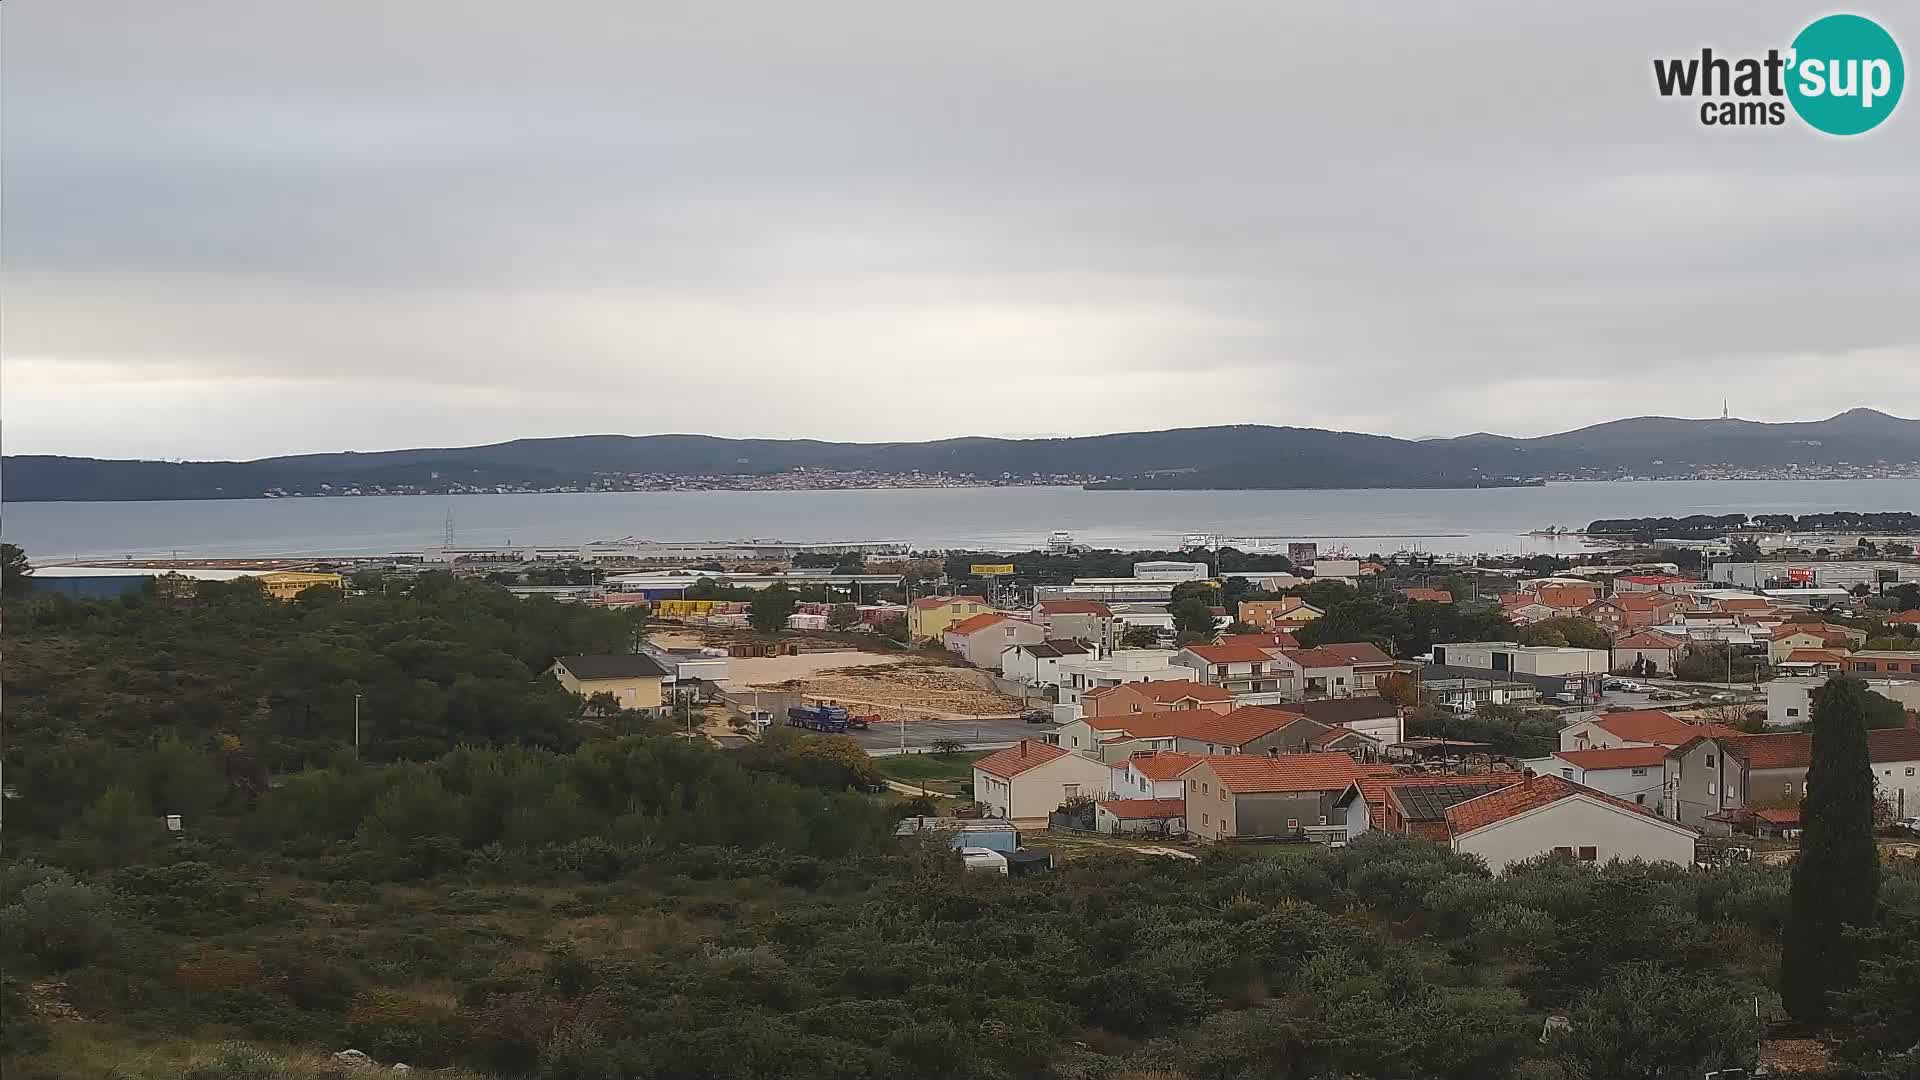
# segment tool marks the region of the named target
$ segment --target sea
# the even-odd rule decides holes
[[[628,537],[664,541],[770,538],[793,541],[896,541],[921,549],[1029,550],[1045,546],[1051,533],[1069,531],[1078,544],[1123,549],[1177,550],[1188,535],[1207,535],[1244,548],[1312,540],[1325,552],[1461,554],[1576,553],[1592,549],[1584,537],[1538,534],[1550,528],[1582,529],[1594,519],[1698,514],[1920,511],[1920,479],[1567,482],[1531,487],[1454,490],[1090,491],[1065,486],[797,491],[730,491],[297,498],[203,501],[19,503],[0,506],[0,537],[24,548],[36,564],[75,559],[272,556],[379,556],[439,546],[450,527],[458,546],[524,545],[563,546]]]

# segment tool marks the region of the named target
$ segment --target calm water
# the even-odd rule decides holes
[[[952,547],[1022,550],[1043,546],[1049,531],[1069,529],[1081,543],[1124,548],[1176,548],[1185,534],[1317,540],[1324,549],[1345,543],[1361,554],[1413,548],[1436,552],[1495,553],[1584,550],[1580,539],[1524,535],[1552,524],[1578,528],[1597,518],[1743,512],[1920,511],[1920,480],[1710,481],[1573,483],[1513,489],[1226,492],[1091,492],[1073,488],[998,488],[800,492],[717,492],[438,496],[163,502],[8,504],[0,518],[0,533],[41,562],[70,557],[384,554],[438,545],[450,511],[458,544],[571,544],[630,536],[666,541],[771,537],[795,540],[900,540],[925,548]]]

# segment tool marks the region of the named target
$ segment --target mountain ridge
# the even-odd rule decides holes
[[[0,459],[0,495],[6,502],[235,498],[293,494],[494,488],[581,489],[640,482],[633,478],[763,478],[802,469],[844,473],[931,474],[990,482],[1032,482],[1034,477],[1072,477],[1099,488],[1176,488],[1473,487],[1520,484],[1545,476],[1678,475],[1705,467],[1766,468],[1920,462],[1920,422],[1862,407],[1819,420],[1775,423],[1718,418],[1630,417],[1543,436],[1515,437],[1483,432],[1424,440],[1289,426],[1242,424],[1027,439],[966,436],[931,441],[837,442],[814,439],[739,439],[688,433],[543,436],[473,446],[311,453],[235,461],[161,461],[19,454]]]

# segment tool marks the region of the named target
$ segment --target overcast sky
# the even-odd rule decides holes
[[[1860,405],[1920,416],[1920,101],[1868,136],[1835,140],[1799,127],[1716,130],[1652,89],[1651,57],[1781,48],[1826,5],[1165,2],[643,2],[10,0],[0,15],[4,170],[4,428],[6,452],[188,458],[478,443],[522,436],[673,432],[875,440],[977,434],[1076,434],[1235,422],[1285,424],[1422,436],[1484,430],[1528,436],[1633,414],[1712,415],[1808,420]],[[1904,4],[1872,13],[1920,60],[1920,17]]]

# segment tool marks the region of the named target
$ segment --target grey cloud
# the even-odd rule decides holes
[[[1920,413],[1915,105],[1863,140],[1831,141],[1796,128],[1711,132],[1651,89],[1650,56],[1777,45],[1819,11],[1803,5],[1341,5],[1310,10],[1271,3],[819,4],[128,3],[33,4],[9,13],[4,70],[8,450],[223,455],[455,442],[596,430],[883,438],[1007,431],[1088,432],[1228,421],[1307,424],[1417,435],[1482,428],[1524,435],[1641,412],[1708,413],[1725,393],[1754,418],[1790,419],[1864,403]],[[296,397],[301,417],[259,425],[251,409]]]

